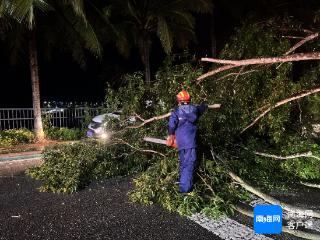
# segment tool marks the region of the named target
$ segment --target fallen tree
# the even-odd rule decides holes
[[[315,159],[297,159],[293,161],[269,161],[271,159],[259,158],[248,152],[231,148],[238,143],[254,149],[272,149],[273,154],[255,152],[266,157],[286,160],[298,156],[277,154],[282,153],[300,152],[299,157],[309,156],[310,150],[316,157],[320,155],[312,146],[313,142],[302,145],[294,124],[296,119],[289,104],[270,115],[262,122],[259,129],[255,128],[248,134],[239,135],[242,127],[250,123],[253,117],[267,111],[264,116],[276,107],[272,104],[287,96],[296,97],[293,93],[312,86],[319,86],[317,68],[312,78],[300,78],[294,81],[290,78],[293,64],[284,64],[280,69],[268,62],[268,68],[264,64],[248,65],[236,65],[230,62],[218,70],[228,71],[218,76],[231,79],[231,81],[208,81],[200,85],[191,83],[201,75],[202,67],[188,64],[166,66],[155,74],[156,78],[152,86],[145,88],[142,74],[127,75],[119,89],[109,89],[106,98],[107,112],[122,108],[123,119],[136,113],[136,125],[126,125],[116,126],[115,131],[119,130],[114,145],[106,154],[109,159],[98,158],[106,168],[131,161],[134,166],[143,161],[143,166],[131,169],[143,169],[133,181],[135,186],[130,196],[130,200],[147,204],[158,203],[170,211],[175,211],[187,216],[195,212],[201,212],[211,216],[218,216],[224,214],[232,214],[231,206],[242,200],[247,200],[250,190],[274,203],[286,204],[265,194],[266,190],[257,190],[281,187],[285,180],[302,180],[292,178],[293,171],[302,172],[304,180],[316,180],[320,178],[318,173],[309,174],[310,163],[319,164]],[[179,178],[179,169],[177,152],[162,145],[152,145],[152,149],[148,149],[142,139],[146,136],[163,136],[167,133],[166,120],[170,115],[170,109],[176,105],[175,96],[182,86],[187,86],[194,102],[200,102],[205,98],[210,102],[220,102],[224,106],[217,114],[213,111],[209,111],[200,118],[198,131],[200,139],[198,149],[201,153],[199,157],[199,168],[196,174],[197,178],[193,191],[187,195],[180,194],[176,182]],[[241,35],[221,59],[254,58],[258,49],[260,56],[279,56],[292,47],[285,41],[280,42],[273,32],[267,32],[254,26],[243,31],[244,38],[253,43],[244,42]],[[227,159],[232,171],[213,160],[208,152],[212,144],[217,153]],[[298,161],[305,162],[306,166],[292,169]],[[302,112],[306,114],[306,107],[301,100]],[[260,185],[255,188],[248,183],[258,182]],[[239,72],[230,73],[232,68],[240,68]],[[298,209],[294,206],[285,205],[287,209]],[[282,167],[289,162],[293,167]],[[291,135],[287,134],[288,129],[290,126]],[[312,69],[318,63],[312,63]],[[158,94],[149,94],[154,91]],[[147,101],[152,103],[146,106]]]
[[[305,211],[308,209],[299,208],[283,202],[272,197],[251,186],[251,185],[247,183],[233,172],[234,171],[227,170],[228,174],[230,177],[232,179],[243,187],[243,188],[267,202],[275,205],[279,205],[285,210],[293,212],[305,212],[306,215],[311,217],[320,218],[320,212],[316,211],[311,211],[313,212]],[[225,160],[224,160],[216,154],[211,150],[211,152],[213,159],[218,158],[222,164],[223,164],[226,169],[229,169],[229,167]]]

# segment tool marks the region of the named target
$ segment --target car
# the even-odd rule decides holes
[[[107,128],[108,123],[110,123],[110,121],[114,121],[119,123],[119,124],[115,125],[120,128],[122,124],[132,124],[136,122],[136,118],[133,116],[130,117],[125,121],[120,124],[121,111],[115,111],[115,112],[98,115],[94,117],[88,126],[88,130],[87,131],[86,136],[90,138],[109,139],[111,135],[112,130]]]

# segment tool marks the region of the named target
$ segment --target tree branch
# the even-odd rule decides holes
[[[314,188],[316,188],[320,189],[320,184],[316,184],[304,182],[300,182],[301,185],[302,183],[302,185]]]
[[[256,72],[259,70],[248,70],[250,71],[242,72],[236,72],[227,74],[224,76],[218,79],[217,80],[217,81],[222,80],[231,76],[237,75],[235,76],[240,76],[252,73],[252,72]]]
[[[161,153],[153,150],[146,149],[143,149],[135,147],[122,139],[116,138],[114,139],[117,140],[122,143],[128,146],[137,151],[149,153],[154,153],[162,156],[163,157],[167,156]]]
[[[267,195],[255,188],[250,185],[244,181],[238,176],[234,173],[232,171],[228,170],[227,173],[234,181],[239,183],[243,188],[257,196],[261,198],[267,202],[276,205],[280,205],[284,210],[294,212],[301,211],[306,213],[304,214],[311,217],[320,218],[320,212],[316,211],[309,212],[304,209],[297,207],[291,205],[280,201],[276,199],[271,196]],[[223,164],[227,169],[228,169],[228,167],[227,163],[216,154],[215,155],[211,148],[211,153],[213,158],[217,157]]]
[[[164,119],[170,117],[171,113],[172,112],[170,112],[159,116],[157,116],[147,119],[145,119],[140,116],[136,114],[135,116],[140,120],[142,121],[142,123],[138,125],[133,126],[129,126],[125,128],[133,129],[140,128],[147,124],[152,122],[158,120]],[[219,109],[221,106],[221,104],[211,104],[213,105],[208,105],[208,108],[211,109]]]
[[[128,128],[134,129],[142,127],[147,124],[154,121],[163,119],[168,118],[171,114],[171,112],[167,113],[163,115],[158,116],[147,119],[146,120],[140,117],[139,118],[142,122],[141,124],[134,126],[129,126],[126,128]]]
[[[270,64],[287,62],[300,61],[315,60],[319,60],[320,58],[320,52],[311,52],[309,53],[299,53],[277,57],[262,58],[257,58],[241,60],[227,60],[223,59],[207,58],[202,58],[201,60],[203,61],[222,64],[226,64],[226,65],[215,69],[205,74],[204,74],[197,78],[198,84],[204,79],[208,77],[227,70],[241,66],[254,65],[263,65]]]
[[[283,105],[289,102],[314,94],[320,92],[320,87],[316,87],[314,88],[313,88],[291,96],[287,98],[282,100],[271,106],[270,106],[265,110],[256,118],[255,118],[253,122],[252,122],[241,131],[241,133],[245,132],[246,130],[250,128],[256,123],[263,117],[273,109]]]
[[[227,66],[220,67],[208,72],[207,73],[202,75],[195,80],[198,81],[198,84],[204,80],[204,79],[208,77],[224,71],[238,67],[240,66],[229,65],[225,65]]]
[[[272,105],[269,103],[253,111],[256,112],[260,112],[266,109]]]
[[[211,184],[210,186],[205,179],[200,175],[202,174],[197,173],[197,174],[203,182],[212,193],[214,196],[215,194],[215,193],[212,187],[211,188]]]
[[[296,39],[304,39],[304,37],[294,36],[287,35],[285,36],[280,36],[283,38]]]
[[[308,157],[315,158],[319,160],[320,160],[319,158],[313,155],[311,151],[301,153],[291,154],[293,155],[282,156],[271,154],[256,151],[252,151],[253,154],[260,156],[282,160],[287,160],[297,158],[304,157]],[[244,149],[248,151],[250,151],[251,150],[246,147],[242,146],[240,146]]]
[[[302,46],[304,44],[318,37],[319,37],[319,33],[316,33],[312,34],[303,39],[297,43],[284,54],[285,55],[287,55],[293,52],[298,48]]]
[[[287,51],[284,55],[287,55],[293,52],[298,48],[307,42],[313,40],[313,39],[318,37],[319,35],[318,33],[314,33],[305,38],[301,38],[303,39],[300,41]],[[277,66],[277,70],[281,65],[282,67],[283,62],[281,63]]]
[[[265,57],[240,60],[228,60],[222,59],[206,58],[202,58],[201,61],[203,61],[222,64],[226,64],[236,66],[254,65],[261,64],[270,64],[282,62],[302,61],[309,60],[316,60],[320,59],[320,52],[312,52],[308,53],[298,53],[290,55],[275,57],[271,57],[263,58]]]
[[[301,153],[299,153],[291,155],[285,156],[279,156],[271,154],[264,153],[258,152],[252,152],[256,155],[262,156],[264,157],[275,158],[273,159],[287,160],[296,158],[305,157],[314,158],[320,160],[319,158],[313,155],[311,151],[307,152]]]
[[[235,181],[239,183],[243,188],[261,198],[267,202],[276,205],[280,205],[284,210],[294,212],[300,211],[305,212],[306,215],[311,217],[320,218],[320,212],[316,211],[314,211],[310,212],[305,209],[293,206],[289,204],[282,202],[281,201],[276,199],[271,196],[267,195],[264,193],[253,187],[241,179],[241,178],[231,171],[228,171],[228,175]]]

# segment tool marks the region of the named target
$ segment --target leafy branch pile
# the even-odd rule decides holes
[[[112,146],[105,143],[101,143],[93,141],[85,141],[83,142],[68,144],[61,144],[46,148],[44,152],[44,162],[41,166],[32,168],[26,171],[28,175],[43,182],[40,191],[48,191],[58,193],[71,193],[81,189],[94,180],[105,178],[110,178],[116,176],[123,176],[144,170],[149,160],[142,155],[140,158],[132,157],[130,149],[124,146],[119,147],[116,145]]]
[[[157,162],[146,171],[142,173],[139,177],[134,180],[135,188],[130,194],[130,199],[135,202],[140,202],[147,205],[158,203],[170,211],[176,211],[183,215],[190,215],[194,213],[200,212],[212,217],[216,217],[227,214],[232,214],[234,210],[234,205],[239,199],[246,200],[248,197],[243,190],[230,183],[226,170],[211,159],[200,159],[198,169],[195,178],[195,183],[193,191],[185,195],[179,193],[178,179],[179,179],[177,156],[174,154],[172,157],[163,159]]]

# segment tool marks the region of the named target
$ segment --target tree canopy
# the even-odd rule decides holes
[[[159,1],[153,0],[152,1],[140,0],[135,1],[131,0],[113,0],[104,10],[105,15],[107,15],[114,26],[116,44],[119,50],[123,55],[128,56],[133,43],[139,50],[142,61],[145,66],[145,76],[146,82],[150,82],[150,51],[152,42],[155,36],[159,39],[165,53],[170,54],[174,45],[182,49],[187,47],[189,42],[195,39],[195,19],[193,13],[208,13],[212,12],[213,5],[211,0],[206,0],[196,1],[192,0],[182,1],[175,1],[163,0]]]

